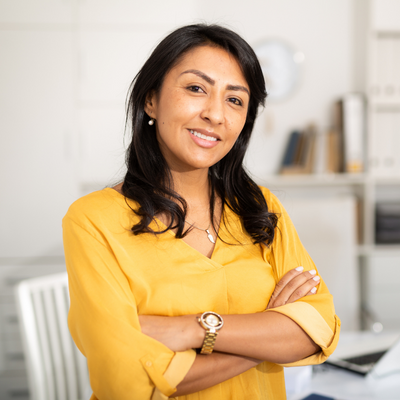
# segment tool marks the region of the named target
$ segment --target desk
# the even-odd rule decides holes
[[[302,392],[295,395],[288,395],[288,400],[300,400],[312,393],[316,393],[331,397],[337,400],[400,400],[400,374],[396,374],[377,380],[366,378],[351,372],[334,368],[332,367],[323,366],[314,368],[313,375],[307,389]]]
[[[302,392],[290,393],[288,390],[288,400],[300,400],[312,393],[315,393],[331,397],[337,400],[400,400],[400,373],[395,373],[379,379],[374,379],[372,376],[364,377],[355,373],[329,366],[324,364],[319,366],[314,366],[312,375],[308,377],[301,369],[306,367],[299,368],[299,377],[307,381],[302,387]],[[368,332],[343,332],[338,346],[337,351],[341,351],[344,346],[348,346],[352,342],[356,343],[365,339],[369,335],[374,337],[372,333]],[[381,338],[393,336],[394,332],[387,332],[380,334]]]

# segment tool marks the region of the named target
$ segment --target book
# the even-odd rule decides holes
[[[280,173],[285,175],[292,174],[308,174],[313,172],[315,155],[316,130],[314,126],[309,126],[305,131],[293,131],[290,135],[284,154],[283,160],[280,169]]]
[[[342,155],[341,134],[338,130],[330,129],[326,135],[326,145],[325,149],[326,155],[326,172],[331,173],[337,173],[342,172]]]
[[[312,173],[314,169],[315,162],[316,156],[316,148],[317,134],[316,129],[314,125],[310,125],[307,129],[306,135],[307,139],[303,154],[302,163],[304,169],[304,173]]]
[[[365,101],[362,94],[354,93],[345,94],[342,99],[337,102],[335,129],[338,131],[342,141],[341,145],[343,150],[340,170],[349,173],[358,173],[364,171],[365,158],[364,143],[366,138],[365,131]]]
[[[329,397],[318,394],[311,394],[301,400],[336,400],[332,397]]]
[[[314,160],[313,173],[318,174],[322,174],[326,172],[327,168],[327,131],[321,131],[316,134],[316,138],[314,148]]]
[[[290,134],[289,138],[284,155],[282,163],[282,168],[294,165],[295,161],[298,144],[301,134],[299,131],[294,131]]]
[[[391,244],[400,243],[400,203],[378,203],[376,207],[376,216],[375,220],[376,230],[375,235],[376,243],[381,244]]]

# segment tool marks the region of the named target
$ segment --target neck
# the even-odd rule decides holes
[[[174,186],[174,190],[178,193],[187,201],[189,209],[204,208],[208,208],[210,199],[210,195],[208,173],[208,168],[203,170],[197,170],[188,172],[184,172],[171,171]]]

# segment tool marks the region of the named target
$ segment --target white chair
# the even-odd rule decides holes
[[[26,360],[31,400],[87,400],[90,396],[90,388],[86,360],[76,347],[71,338],[67,324],[67,315],[69,307],[68,281],[66,272],[22,281],[16,287],[17,304],[20,321],[24,352]]]

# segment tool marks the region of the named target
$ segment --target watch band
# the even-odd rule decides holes
[[[205,330],[205,336],[203,344],[200,353],[208,355],[212,353],[219,330],[223,327],[223,318],[218,314],[210,311],[202,314],[198,320],[200,324]]]
[[[216,332],[206,331],[205,338],[200,353],[203,354],[211,354],[213,351],[217,335],[218,335],[218,332]]]

